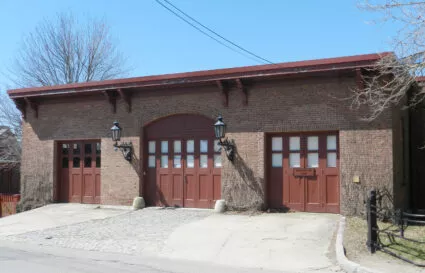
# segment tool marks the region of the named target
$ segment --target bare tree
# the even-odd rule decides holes
[[[61,13],[52,21],[46,19],[31,33],[23,40],[23,45],[16,58],[14,63],[8,70],[7,76],[13,82],[16,87],[26,87],[45,86],[110,79],[122,76],[127,72],[124,58],[117,48],[109,32],[109,28],[103,20],[88,20],[84,24],[80,24],[71,13]],[[5,93],[0,92],[0,128],[10,127],[10,133],[4,135],[0,141],[0,145],[11,146],[7,149],[0,148],[0,158],[3,162],[20,160],[20,141],[22,136],[21,119],[21,114]],[[11,134],[17,138],[17,146],[10,143]],[[0,168],[6,168],[4,163]]]
[[[420,88],[413,88],[416,84],[415,78],[424,75],[425,61],[425,1],[414,1],[389,0],[375,2],[365,1],[360,4],[360,8],[370,11],[380,13],[380,23],[391,23],[398,28],[392,41],[395,54],[387,54],[378,61],[374,67],[365,70],[362,88],[355,89],[351,98],[353,101],[353,107],[358,108],[366,106],[371,110],[364,118],[371,121],[376,118],[385,110],[395,105],[398,105],[403,102],[405,107],[409,107],[422,102],[425,98],[425,92]]]
[[[14,104],[6,94],[7,93],[0,92],[0,171],[5,170],[13,169],[19,165],[21,157],[21,146],[20,144],[22,136],[21,117],[21,113],[16,108]]]
[[[0,126],[3,125],[8,126],[17,139],[20,141],[22,136],[22,131],[21,122],[22,124],[21,114],[12,101],[5,92],[0,92]]]
[[[22,48],[16,58],[14,64],[9,70],[11,80],[19,87],[45,86],[110,79],[121,76],[126,73],[125,62],[123,56],[118,50],[109,32],[109,29],[103,20],[89,20],[84,24],[79,23],[72,14],[67,14],[63,13],[58,15],[55,21],[45,20],[31,33],[24,39]]]

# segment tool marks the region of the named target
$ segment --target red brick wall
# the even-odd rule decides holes
[[[54,141],[50,138],[40,139],[33,127],[33,125],[38,126],[37,124],[32,124],[29,122],[23,122],[22,152],[21,163],[21,197],[22,209],[25,210],[40,206],[53,201],[53,193],[55,189],[54,179],[56,171],[54,167],[55,148]]]
[[[391,195],[393,191],[392,183],[393,179],[393,171],[392,166],[393,162],[392,143],[392,130],[384,129],[382,130],[346,130],[340,131],[340,176],[341,186],[340,191],[341,209],[341,213],[345,215],[360,215],[365,209],[365,205],[367,193],[372,189],[376,189],[382,191],[387,190]],[[359,176],[361,183],[353,183],[353,176]]]
[[[117,113],[113,114],[109,105],[104,96],[100,94],[87,97],[42,101],[39,108],[39,118],[35,119],[31,110],[27,109],[28,117],[24,125],[22,179],[23,188],[39,184],[54,185],[54,140],[87,139],[102,139],[102,203],[113,204],[129,204],[133,198],[139,194],[139,181],[143,181],[137,162],[141,160],[139,150],[139,141],[143,126],[156,119],[169,115],[180,113],[197,113],[214,119],[220,112],[228,125],[229,137],[235,141],[240,159],[235,165],[225,162],[222,173],[222,195],[229,203],[231,207],[240,208],[264,207],[265,171],[264,139],[267,132],[285,132],[339,130],[341,146],[341,204],[342,212],[348,214],[357,213],[363,205],[356,198],[364,193],[365,188],[377,183],[391,187],[392,181],[392,125],[390,113],[386,113],[370,124],[359,120],[360,115],[349,108],[350,102],[340,99],[348,96],[355,83],[354,77],[336,77],[334,78],[317,78],[277,81],[253,85],[248,88],[248,105],[243,106],[243,93],[236,89],[229,91],[229,106],[224,108],[219,90],[216,86],[163,90],[141,91],[133,95],[131,113],[127,113],[125,104],[118,99]],[[114,120],[118,120],[124,130],[122,134],[134,143],[137,161],[131,165],[125,161],[120,153],[113,150],[109,130]],[[353,174],[361,175],[361,187],[351,184]],[[44,201],[50,201],[52,194]],[[43,176],[43,170],[49,172]]]

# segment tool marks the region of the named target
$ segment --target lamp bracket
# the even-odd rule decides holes
[[[119,145],[117,141],[113,146],[116,148],[119,148],[123,154],[124,158],[128,161],[131,162],[132,157],[133,147],[132,142],[123,142],[120,144]]]
[[[235,149],[235,145],[228,140],[228,138],[225,138],[223,141],[220,137],[218,145],[222,146],[224,149],[226,153],[228,160],[233,162],[234,158]]]

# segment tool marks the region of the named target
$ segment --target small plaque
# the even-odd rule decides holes
[[[353,175],[353,183],[360,183],[360,179],[359,176],[355,175],[354,177]]]
[[[293,172],[294,176],[315,176],[315,169],[313,168],[295,168]]]

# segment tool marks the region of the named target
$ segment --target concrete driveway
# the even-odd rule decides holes
[[[339,216],[335,215],[299,213],[291,213],[289,214],[262,214],[253,216],[245,215],[214,215],[205,219],[178,227],[169,237],[161,255],[173,258],[185,259],[189,257],[194,260],[203,261],[210,261],[226,265],[233,265],[237,264],[245,267],[249,267],[300,272],[314,271],[321,270],[325,272],[335,270],[332,260],[332,247],[331,243]]]
[[[180,209],[149,208],[138,211],[121,212],[116,215],[110,215],[103,219],[93,219],[83,222],[6,236],[0,236],[0,241],[3,239],[24,242],[29,242],[41,245],[137,255],[203,262],[243,268],[256,268],[289,272],[335,272],[340,270],[332,262],[332,240],[339,216],[327,214],[295,213],[280,214],[276,213],[265,213],[253,215],[232,213],[224,214],[216,214],[210,210]]]
[[[99,205],[77,204],[72,204],[52,204],[28,211],[5,217],[0,218],[0,237],[5,236],[14,235],[63,226],[64,226],[96,219],[103,219],[125,213],[132,208],[128,207],[105,207],[101,208]]]

